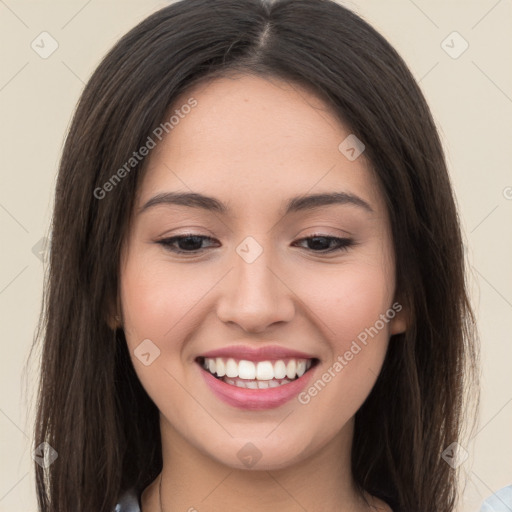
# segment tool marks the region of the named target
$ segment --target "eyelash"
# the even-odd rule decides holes
[[[210,237],[191,233],[185,234],[160,240],[156,242],[161,245],[167,250],[176,254],[187,254],[192,255],[199,254],[203,249],[188,251],[177,249],[171,247],[173,243],[192,238],[213,241],[214,239]],[[352,246],[356,244],[353,239],[336,237],[319,234],[313,234],[311,236],[299,239],[297,242],[305,241],[317,238],[335,241],[338,245],[337,247],[325,250],[315,251],[310,249],[313,253],[320,254],[329,254],[348,250]]]

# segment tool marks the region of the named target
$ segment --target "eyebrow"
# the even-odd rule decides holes
[[[324,193],[301,196],[297,196],[290,199],[286,203],[284,215],[297,212],[308,211],[331,205],[353,205],[361,208],[371,213],[375,212],[368,203],[357,195],[346,192],[334,192],[332,193]],[[226,215],[230,213],[229,207],[216,198],[197,193],[167,192],[158,194],[147,201],[139,210],[139,214],[157,205],[176,205],[202,209]]]

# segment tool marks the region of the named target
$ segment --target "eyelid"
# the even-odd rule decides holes
[[[295,234],[294,238],[296,238],[300,233],[304,232],[309,233],[305,236],[316,236],[314,235],[310,235],[311,229],[313,232],[320,231],[324,231],[320,234],[316,235],[317,236],[341,237],[341,235],[331,234],[325,233],[326,230],[330,230],[337,231],[342,233],[348,237],[352,237],[356,236],[352,232],[339,228],[330,227],[326,226],[310,226],[300,230]]]
[[[319,232],[315,232],[296,239],[294,243],[302,242],[316,238],[322,238],[330,241],[334,241],[339,245],[336,247],[317,251],[310,249],[306,249],[308,252],[319,255],[327,255],[338,254],[358,244],[353,238],[342,237],[334,236]],[[155,243],[163,246],[168,251],[175,254],[193,256],[204,254],[207,248],[203,248],[189,251],[171,248],[171,244],[181,241],[182,239],[193,238],[210,241],[216,241],[215,238],[197,233],[187,232],[189,233],[180,234],[158,240]]]

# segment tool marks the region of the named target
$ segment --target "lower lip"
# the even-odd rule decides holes
[[[248,389],[228,384],[215,377],[209,372],[199,366],[202,375],[206,383],[215,395],[224,402],[230,405],[241,409],[254,410],[262,410],[275,408],[280,406],[287,402],[299,394],[307,385],[315,368],[314,366],[300,377],[288,383],[274,388],[260,389]]]

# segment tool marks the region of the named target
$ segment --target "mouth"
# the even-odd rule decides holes
[[[255,361],[225,357],[205,357],[201,356],[196,358],[196,363],[200,366],[202,371],[208,373],[216,379],[230,386],[253,390],[262,390],[284,386],[300,379],[314,368],[320,361],[316,358],[294,358],[274,359]]]

